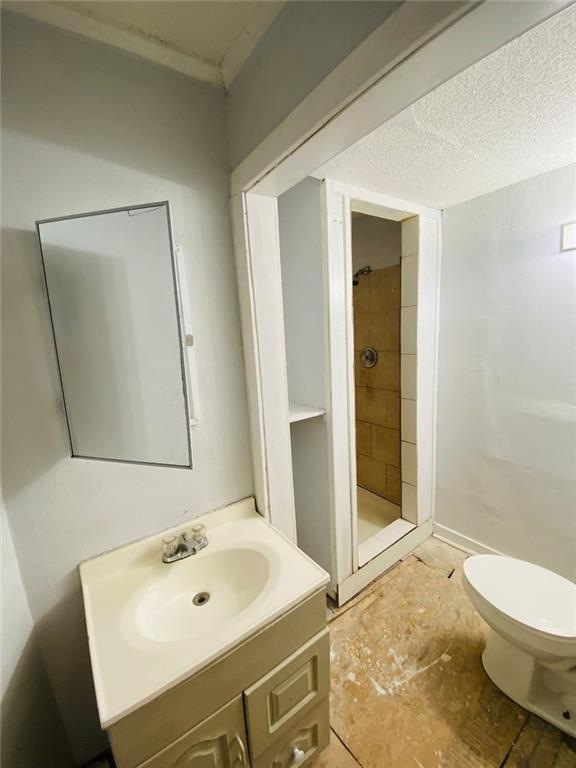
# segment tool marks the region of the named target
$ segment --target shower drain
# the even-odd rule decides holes
[[[210,594],[207,592],[199,592],[194,596],[192,601],[195,606],[203,606],[208,602],[210,598]]]

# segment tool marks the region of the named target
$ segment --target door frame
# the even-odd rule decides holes
[[[417,528],[435,517],[436,419],[439,319],[439,305],[442,215],[441,211],[379,193],[326,179],[325,184],[328,211],[327,226],[331,233],[325,258],[332,272],[340,270],[341,274],[332,274],[330,300],[332,319],[330,330],[333,337],[343,348],[337,351],[336,364],[328,369],[334,382],[345,377],[348,386],[332,389],[332,406],[335,419],[346,420],[348,440],[345,451],[340,445],[336,456],[335,477],[347,477],[346,488],[339,491],[345,493],[350,503],[334,506],[335,528],[341,532],[336,552],[341,562],[345,562],[347,553],[351,552],[352,567],[350,571],[339,570],[341,577],[347,578],[358,570],[357,502],[356,487],[354,344],[353,314],[351,216],[353,209],[364,204],[383,213],[390,211],[398,214],[398,220],[404,220],[417,216],[419,232],[418,264],[417,357],[417,424],[416,447],[417,454],[416,523]]]
[[[404,3],[377,31],[342,62],[233,172],[231,182],[233,228],[250,421],[256,503],[260,513],[289,538],[296,541],[296,532],[291,460],[278,229],[277,197],[428,92],[487,55],[571,4],[567,0],[533,3],[455,3],[453,11],[418,27],[417,6],[440,9],[441,4]],[[341,578],[349,567],[344,556],[335,551],[336,578]],[[333,548],[338,550],[337,535],[333,535]]]

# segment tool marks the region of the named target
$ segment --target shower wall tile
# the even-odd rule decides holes
[[[387,497],[386,484],[386,463],[363,455],[357,455],[357,484],[383,497]]]
[[[401,470],[397,467],[387,464],[386,471],[386,490],[387,498],[400,506],[402,501],[401,486]]]
[[[384,427],[377,425],[373,425],[371,433],[372,435],[372,450],[371,454],[374,459],[380,460],[397,468],[400,468],[400,431]]]
[[[368,312],[356,314],[354,318],[354,348],[360,350],[367,346],[374,346],[373,342],[375,317],[373,313]]]
[[[356,388],[356,416],[358,420],[367,422],[396,429],[400,429],[400,399],[397,392],[392,392],[385,390],[376,389],[360,386]]]
[[[374,345],[377,350],[384,350],[399,351],[400,347],[400,310],[390,310],[385,312],[384,323],[382,328],[383,332],[382,336],[378,335],[376,338],[376,344]]]
[[[402,441],[401,446],[401,457],[402,481],[410,484],[416,486],[417,482],[417,467],[416,444]]]
[[[417,361],[417,356],[414,354],[401,354],[401,394],[403,398],[416,400],[417,387],[416,383]]]
[[[373,347],[379,351],[398,351],[400,346],[399,329],[400,322],[399,309],[375,312],[362,313],[355,315],[354,328],[354,349],[360,350],[368,346]]]
[[[400,502],[400,328],[401,282],[401,264],[377,270],[366,276],[360,277],[358,286],[353,288],[357,440],[357,479],[359,485],[396,503]],[[378,363],[371,369],[361,366],[360,351],[369,345],[378,351]]]
[[[416,400],[413,400],[402,398],[401,403],[401,440],[409,442],[416,443],[417,428],[416,427]]]
[[[372,456],[372,439],[371,435],[372,425],[366,422],[356,420],[356,447],[357,453],[367,456]]]
[[[401,475],[402,517],[410,522],[417,525],[417,442],[417,320],[419,249],[419,217],[416,216],[402,222],[401,298],[401,440]]]
[[[417,526],[417,490],[415,486],[402,481],[402,500],[401,504],[402,508],[402,517]]]
[[[359,277],[359,282],[357,286],[353,286],[353,306],[354,314],[358,314],[370,311],[370,276]]]
[[[400,308],[401,290],[401,276],[400,265],[377,270],[370,274],[370,311],[375,312]]]
[[[417,350],[417,309],[414,305],[413,307],[404,307],[401,311],[401,352],[404,354],[416,354]]]
[[[402,258],[401,265],[401,307],[416,306],[417,302],[418,288],[418,254]]]
[[[362,366],[360,355],[360,350],[355,350],[355,381],[357,385],[362,386],[379,388],[399,392],[400,390],[400,354],[396,351],[378,351],[379,358],[377,365],[372,368],[366,368]]]
[[[419,249],[419,218],[417,215],[402,222],[402,257],[410,256],[418,253]]]

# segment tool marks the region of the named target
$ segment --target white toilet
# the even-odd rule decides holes
[[[508,557],[495,555],[474,555],[464,562],[464,586],[473,605],[491,629],[482,658],[484,669],[495,685],[519,704],[572,736],[576,738],[576,584],[546,569],[527,562]]]

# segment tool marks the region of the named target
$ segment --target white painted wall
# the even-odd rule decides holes
[[[225,106],[223,94],[135,57],[7,13],[2,24],[3,211],[3,472],[4,496],[22,576],[48,672],[76,758],[83,761],[103,747],[92,688],[77,565],[83,559],[253,493],[242,352],[229,218]],[[193,434],[195,461],[194,471],[123,465],[70,458],[34,230],[35,219],[165,199],[171,201],[175,238],[184,250],[197,355],[202,421]]]
[[[569,578],[576,579],[576,251],[560,252],[560,226],[576,218],[576,167],[568,166],[445,210],[442,267],[438,423],[437,523],[483,545],[543,565]]]

